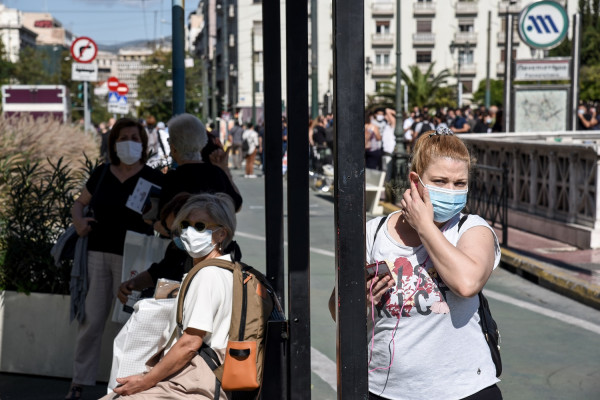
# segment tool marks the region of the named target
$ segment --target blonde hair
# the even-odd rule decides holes
[[[220,225],[226,232],[226,237],[220,245],[224,250],[232,240],[236,229],[236,220],[234,203],[231,197],[224,193],[217,193],[213,194],[203,193],[202,194],[192,195],[183,206],[176,216],[171,229],[176,236],[181,234],[180,224],[195,210],[200,209],[205,211],[217,225]]]
[[[411,171],[416,173],[420,176],[429,166],[431,162],[439,158],[448,158],[466,162],[470,172],[473,161],[466,146],[463,141],[454,135],[442,134],[436,134],[436,131],[429,131],[422,134],[418,139],[415,144],[411,158]]]

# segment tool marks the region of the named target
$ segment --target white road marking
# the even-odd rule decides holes
[[[489,297],[518,307],[523,308],[536,313],[585,329],[597,334],[600,334],[600,326],[595,324],[554,310],[550,310],[521,300],[516,299],[494,291],[484,289],[484,294]]]
[[[311,347],[311,370],[317,375],[325,382],[337,393],[337,380],[336,363],[330,359],[325,355],[313,347]]]

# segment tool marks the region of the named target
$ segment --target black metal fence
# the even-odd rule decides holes
[[[508,242],[508,167],[505,162],[501,168],[483,165],[476,165],[473,169],[470,180],[467,210],[470,213],[477,214],[490,222],[493,227],[500,225],[502,232],[501,244],[506,246]]]

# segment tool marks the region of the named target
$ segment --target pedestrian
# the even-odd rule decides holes
[[[127,207],[126,204],[140,180],[144,180],[159,186],[163,186],[163,174],[145,165],[147,154],[148,137],[142,125],[133,119],[122,118],[115,123],[110,132],[108,142],[108,149],[110,164],[103,164],[94,170],[74,204],[71,211],[74,225],[79,236],[88,236],[87,275],[87,295],[85,299],[85,316],[79,324],[76,340],[72,382],[66,399],[80,399],[83,386],[95,385],[105,323],[110,311],[122,278],[122,259],[126,234],[128,230],[149,235],[153,234],[153,228],[143,221],[142,214]],[[85,207],[91,205],[92,213],[84,214]]]
[[[248,146],[244,152],[245,164],[245,178],[254,178],[258,177],[254,173],[254,165],[257,152],[260,144],[258,132],[254,128],[251,123],[248,122],[244,124],[244,129],[242,137],[244,142],[245,142],[244,147]]]
[[[233,168],[237,170],[237,169],[241,169],[242,159],[242,146],[243,138],[242,140],[243,130],[240,125],[239,121],[235,120],[234,126],[229,133],[229,141],[231,144],[231,153],[233,160]]]
[[[105,122],[100,122],[98,129],[98,133],[100,136],[100,157],[103,162],[107,163],[109,162],[108,147],[108,138],[110,130]]]
[[[382,148],[382,138],[381,133],[378,127],[375,123],[376,120],[372,112],[368,112],[366,118],[364,128],[365,152],[365,164],[366,168],[381,170],[381,162],[383,153]]]
[[[124,398],[133,400],[166,399],[214,399],[216,394],[222,399],[228,399],[227,394],[218,386],[215,390],[215,376],[198,351],[204,343],[216,352],[221,363],[224,359],[229,337],[230,322],[232,317],[233,275],[230,271],[214,266],[208,266],[201,269],[190,283],[183,304],[183,317],[182,326],[176,328],[176,338],[173,344],[161,354],[159,359],[147,373],[117,378],[118,386],[102,399]],[[205,260],[218,259],[233,261],[232,256],[225,252],[235,233],[236,225],[235,209],[230,197],[223,193],[211,194],[206,193],[191,197],[176,216],[172,228],[176,237],[180,239],[189,256],[193,258],[194,265]]]
[[[589,112],[587,106],[583,104],[580,104],[577,111],[577,118],[578,116],[577,125],[577,130],[590,130],[599,123],[597,119],[596,116]]]
[[[369,399],[413,399],[432,398],[497,400],[503,398],[497,384],[496,369],[479,323],[479,294],[500,259],[500,247],[495,233],[482,217],[460,213],[466,203],[471,157],[464,143],[446,127],[419,138],[415,145],[408,177],[410,188],[405,191],[400,202],[401,210],[382,218],[369,221],[366,227],[366,263],[383,262],[390,271],[378,278],[376,274],[367,279],[366,290],[369,333]],[[335,319],[335,297],[333,292],[328,305]]]
[[[392,158],[396,145],[395,129],[396,123],[396,111],[390,108],[385,108],[385,117],[386,123],[382,132],[382,170],[386,172],[385,182],[391,181],[392,171],[393,167],[391,163]]]

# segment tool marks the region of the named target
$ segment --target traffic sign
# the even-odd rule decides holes
[[[520,37],[526,44],[533,48],[546,50],[551,49],[559,45],[566,37],[569,25],[568,16],[564,8],[556,2],[551,0],[542,0],[529,5],[520,12],[518,25]]]
[[[122,114],[124,115],[129,113],[129,108],[128,101],[126,96],[121,96],[115,92],[109,92],[108,105],[108,113]]]
[[[118,94],[122,96],[126,95],[129,91],[128,85],[126,83],[120,82],[117,87],[116,90]]]
[[[112,92],[116,92],[119,82],[118,78],[114,77],[109,77],[107,81],[107,86],[109,91]]]
[[[90,63],[77,63],[73,62],[72,65],[72,74],[71,79],[74,81],[81,81],[96,82],[98,79],[98,66],[96,62]]]
[[[83,63],[91,63],[96,57],[98,50],[96,43],[89,37],[82,36],[74,40],[71,46],[70,51],[73,58],[76,62]]]

